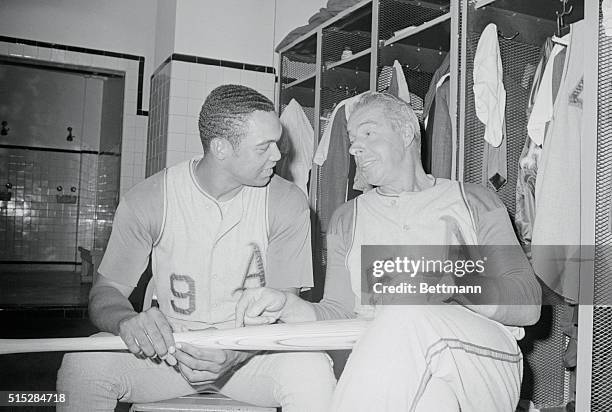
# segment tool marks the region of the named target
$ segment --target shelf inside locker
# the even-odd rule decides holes
[[[391,66],[396,59],[403,65],[407,65],[414,70],[432,73],[436,71],[443,61],[447,54],[446,50],[439,50],[426,48],[410,45],[406,45],[399,42],[380,49],[379,54],[379,67],[384,66]]]
[[[369,66],[367,70],[357,70],[341,67],[337,67],[330,70],[327,70],[322,73],[321,80],[322,88],[329,89],[354,89],[362,91],[369,89],[370,81],[370,77]]]
[[[363,70],[369,68],[370,62],[370,56],[371,48],[368,48],[339,61],[334,62],[325,64],[325,69],[330,70],[337,67],[349,68],[355,70]]]
[[[418,27],[441,16],[449,13],[450,5],[450,0],[436,0],[421,1],[407,0],[380,0],[379,17],[379,23],[378,27],[379,33],[379,40],[386,41],[394,37],[396,32],[412,26]]]
[[[409,44],[416,42],[416,37],[420,34],[423,39],[430,39],[443,45],[443,49],[448,50],[450,46],[450,23],[451,15],[450,13],[446,13],[432,20],[426,22],[418,26],[414,26],[403,30],[384,42],[384,46],[403,41]]]
[[[505,2],[500,2],[499,0],[491,4],[469,12],[468,19],[471,32],[476,33],[481,33],[488,24],[495,23],[501,36],[508,38],[512,38],[513,41],[541,46],[545,42],[547,38],[555,34],[557,29],[556,20],[555,21],[529,14],[522,13],[518,10],[526,11],[530,11],[525,8],[516,8],[516,10],[498,7],[499,6],[506,6]],[[554,12],[551,8],[552,15],[554,16]]]
[[[290,82],[291,83],[286,83],[283,87],[284,89],[288,89],[292,87],[303,87],[310,88],[314,89],[315,85],[315,81],[316,73],[312,73],[302,78],[296,79]]]
[[[515,0],[480,0],[475,3],[474,8],[479,9],[486,7],[492,7],[514,13],[530,16],[537,19],[548,20],[556,23],[556,12],[561,10],[561,2],[557,1],[551,1]],[[584,18],[584,0],[574,0],[569,3],[573,8],[571,13],[565,17],[566,24],[573,23]]]
[[[327,65],[337,62],[342,61],[342,55],[348,53],[355,55],[371,48],[372,42],[370,33],[366,32],[352,32],[334,29],[323,30],[322,41],[322,62]]]
[[[357,4],[348,9],[341,12],[328,21],[323,24],[323,29],[328,30],[330,29],[335,30],[367,32],[371,33],[372,29],[372,4],[371,0],[367,0]]]

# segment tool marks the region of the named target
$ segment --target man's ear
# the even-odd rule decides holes
[[[227,139],[221,138],[213,138],[210,143],[210,153],[214,156],[219,160],[222,160],[228,157],[232,153],[233,149],[230,143]]]

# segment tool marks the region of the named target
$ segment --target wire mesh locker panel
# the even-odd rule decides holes
[[[473,86],[474,59],[480,35],[488,23],[496,23],[499,33],[498,38],[503,69],[503,81],[506,92],[506,109],[505,113],[507,156],[507,181],[497,193],[508,210],[513,221],[515,212],[517,171],[519,158],[527,136],[527,105],[531,84],[531,76],[539,60],[541,47],[546,37],[555,33],[555,22],[521,13],[531,11],[533,6],[525,2],[515,3],[500,1],[492,4],[502,7],[509,5],[510,10],[490,6],[479,9],[469,6],[465,33],[461,33],[465,40],[465,94],[463,142],[464,146],[464,158],[463,181],[486,185],[490,190],[495,191],[486,175],[484,153],[484,139],[485,127],[476,116]],[[554,407],[564,405],[567,401],[566,387],[567,381],[562,359],[566,344],[566,339],[562,332],[561,323],[564,309],[561,300],[551,295],[548,301],[556,304],[543,307],[541,318],[537,325],[526,328],[526,337],[520,342],[525,358],[525,370],[521,397],[532,400],[538,407]],[[550,8],[549,18],[554,18],[554,9]],[[525,6],[526,10],[515,10],[520,6]]]
[[[591,394],[591,411],[600,412],[612,410],[612,387],[610,383],[612,375],[612,307],[608,306],[612,300],[612,233],[610,229],[609,215],[612,197],[612,37],[606,37],[600,14],[599,36],[598,93],[597,156],[596,171],[595,252],[594,297],[596,306],[593,311],[593,332]]]
[[[386,41],[392,38],[396,33],[400,35],[400,31],[410,27],[417,27],[449,12],[450,1],[446,0],[428,1],[428,2],[405,0],[380,0],[379,13],[379,40]]]

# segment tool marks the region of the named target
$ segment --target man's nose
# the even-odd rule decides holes
[[[356,140],[350,145],[349,149],[349,153],[354,156],[360,156],[363,152],[363,145],[359,142]]]
[[[270,161],[271,160],[275,162],[279,161],[281,158],[282,157],[279,149],[276,143],[273,143],[272,152],[270,157]]]

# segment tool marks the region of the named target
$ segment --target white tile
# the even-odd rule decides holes
[[[185,133],[185,116],[170,115],[168,121],[168,132],[171,133]]]
[[[127,114],[129,115],[124,116],[124,127],[128,128],[132,128],[136,127],[136,122],[137,116],[132,114]]]
[[[199,117],[195,116],[188,116],[186,120],[186,134],[195,135],[199,135]]]
[[[223,68],[219,66],[205,66],[207,67],[206,74],[206,83],[208,83],[213,84],[217,86],[222,84],[223,82]]]
[[[126,93],[129,91],[137,90],[138,88],[138,77],[132,73],[128,73],[125,78],[125,87]]]
[[[23,48],[23,56],[26,57],[33,58],[37,58],[38,56],[38,46],[24,45]]]
[[[169,167],[178,163],[182,162],[184,159],[184,151],[167,151],[166,156],[166,167]]]
[[[170,96],[169,105],[169,114],[185,115],[188,114],[188,103],[189,99],[181,97]]]
[[[273,74],[263,73],[259,73],[257,86],[257,90],[269,90],[274,88],[274,76]]]
[[[112,65],[107,57],[102,55],[93,55],[92,58],[92,66],[102,68],[112,68]]]
[[[241,74],[241,84],[252,88],[256,88],[258,84],[258,79],[257,72],[256,72],[249,70],[243,70]]]
[[[126,59],[126,66],[128,70],[133,70],[138,71],[139,63],[139,61],[138,60]]]
[[[204,99],[188,99],[188,105],[187,114],[190,116],[194,116],[199,117],[199,115]]]
[[[11,43],[13,44],[9,44],[9,55],[16,56],[23,56],[24,45],[19,43]]]
[[[241,80],[241,74],[242,70],[238,69],[228,68],[223,68],[223,83],[226,84],[240,84]]]
[[[186,80],[174,79],[173,78],[170,84],[170,96],[183,97],[188,97],[188,81]]]
[[[0,41],[0,55],[7,55],[9,54],[10,44],[6,42]]]
[[[192,153],[202,153],[202,144],[199,135],[186,135],[185,142],[185,151]]]
[[[167,141],[167,150],[178,151],[184,151],[185,149],[186,135],[181,133],[169,133]]]
[[[204,99],[204,83],[200,81],[189,81],[188,84],[188,97],[191,98],[198,99],[203,101]]]
[[[206,81],[206,66],[201,64],[190,64],[189,67],[189,80],[195,81],[202,82],[202,83]]]
[[[171,74],[172,79],[176,79],[189,80],[189,67],[190,63],[183,62],[177,61],[173,61],[172,63]]]
[[[77,53],[78,55],[78,60],[80,65],[87,66],[92,66],[93,59],[93,55],[92,55],[88,53]]]

